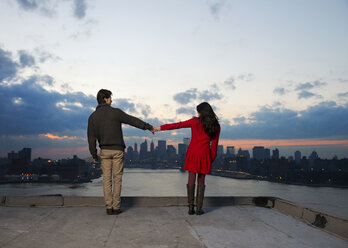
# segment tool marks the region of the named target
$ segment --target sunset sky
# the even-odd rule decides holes
[[[0,157],[4,157],[11,151],[29,147],[33,149],[33,159],[39,156],[53,159],[71,157],[75,154],[83,158],[89,157],[86,135],[87,119],[97,106],[96,94],[101,87],[113,91],[113,105],[154,125],[189,119],[195,114],[195,106],[206,100],[214,106],[222,127],[220,144],[250,149],[255,145],[263,145],[272,149],[277,146],[281,155],[291,155],[299,149],[306,157],[315,149],[322,158],[348,157],[348,0],[241,1],[223,0],[219,1],[201,0],[150,1],[74,0],[0,0]],[[177,144],[190,135],[189,130],[178,130],[153,134],[124,125],[125,140],[127,145],[153,140],[166,139],[168,143]]]

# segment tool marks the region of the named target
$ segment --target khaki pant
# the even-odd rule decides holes
[[[109,150],[101,149],[100,155],[101,159],[101,166],[103,173],[103,188],[105,203],[106,208],[116,210],[120,209],[121,201],[120,197],[121,191],[123,170],[124,166],[124,152],[120,150]],[[112,186],[112,178],[113,180],[113,187]]]

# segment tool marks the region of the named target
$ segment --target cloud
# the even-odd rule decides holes
[[[237,89],[236,88],[235,84],[235,80],[234,77],[230,77],[230,78],[224,81],[225,86],[226,85],[233,90]]]
[[[137,108],[139,108],[141,113],[142,113],[145,118],[149,117],[148,116],[151,112],[151,108],[150,106],[145,104],[146,105],[141,104],[137,104]]]
[[[249,82],[254,80],[254,74],[250,73],[246,73],[248,74],[241,74],[238,76],[238,80],[239,79],[243,81]]]
[[[0,48],[0,83],[4,80],[10,80],[14,77],[16,76],[18,68],[18,63],[14,62],[11,57],[11,53]]]
[[[339,81],[341,83],[348,83],[348,79],[338,78],[337,77],[337,81]]]
[[[128,111],[133,113],[137,113],[135,106],[136,105],[129,100],[130,99],[123,98],[119,98],[115,100],[115,103],[116,107],[121,109],[125,111]]]
[[[285,93],[285,88],[278,87],[274,89],[273,92],[275,94],[281,95],[285,95],[286,91]]]
[[[35,47],[34,52],[40,63],[43,63],[47,61],[51,61],[55,62],[61,59],[60,57],[53,54],[41,48],[36,48]]]
[[[176,112],[178,114],[185,114],[193,116],[196,113],[193,107],[181,107],[177,109]]]
[[[37,8],[38,6],[38,5],[36,1],[37,0],[17,0],[17,2],[20,6],[21,7],[25,10],[33,10]]]
[[[211,14],[214,18],[218,19],[221,11],[224,5],[225,5],[225,1],[220,1],[222,0],[218,1],[214,3],[209,5],[209,10]]]
[[[35,58],[27,52],[23,50],[20,50],[18,51],[20,63],[21,67],[30,67],[35,66]]]
[[[321,102],[302,111],[296,111],[284,108],[261,107],[258,111],[251,113],[250,117],[247,122],[241,123],[234,125],[222,124],[222,138],[229,139],[293,139],[316,138],[341,137],[348,138],[348,129],[346,128],[348,125],[348,104],[341,106],[338,105],[334,102]]]
[[[188,103],[197,98],[198,93],[196,88],[192,88],[192,89],[187,90],[183,92],[178,93],[173,96],[173,99],[178,103],[183,105]]]
[[[223,97],[218,91],[217,93],[218,87],[214,85],[212,85],[211,90],[206,90],[200,91],[196,88],[192,88],[187,90],[183,92],[176,93],[173,97],[174,101],[175,101],[180,104],[183,105],[187,104],[195,100],[205,101],[218,100],[222,98]]]
[[[48,0],[42,1],[44,0],[17,0],[18,5],[24,10],[27,11],[37,11],[42,14],[48,17],[51,17],[55,15],[56,13],[55,8],[56,10],[56,3],[52,1]]]
[[[346,93],[338,93],[337,96],[341,98],[346,97],[348,96],[348,92],[344,92]]]
[[[198,98],[204,101],[209,101],[217,99],[221,99],[222,97],[222,95],[216,92],[211,92],[207,90],[203,90],[205,91],[200,92]]]
[[[327,85],[327,83],[326,82],[322,82],[318,80],[315,81],[311,83],[310,82],[302,83],[298,84],[296,88],[294,89],[298,91],[301,90],[307,90],[311,89],[316,88]]]
[[[300,91],[298,94],[298,99],[306,99],[314,97],[318,98],[322,98],[322,96],[318,94],[313,93],[306,90],[302,90],[304,91]]]
[[[85,17],[87,8],[87,4],[86,4],[85,0],[75,0],[74,3],[74,17],[78,19],[83,19]]]
[[[91,108],[95,108],[96,103],[94,96],[88,96],[81,92],[77,92],[64,94],[58,92],[45,90],[41,84],[44,77],[46,83],[50,83],[51,77],[34,76],[22,81],[22,84],[0,85],[0,102],[2,107],[0,110],[0,135],[21,135],[61,132],[68,130],[85,130],[88,117],[91,112]]]

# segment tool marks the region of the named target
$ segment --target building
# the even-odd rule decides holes
[[[184,144],[188,146],[189,146],[190,142],[190,138],[184,138],[183,141]]]
[[[153,156],[154,151],[155,151],[154,147],[154,143],[152,140],[150,146],[150,151]]]
[[[147,140],[146,140],[142,143],[141,143],[140,147],[140,151],[139,156],[140,160],[145,159],[147,158],[148,152],[148,147]]]
[[[276,147],[276,149],[272,151],[272,159],[278,160],[279,158],[279,151]]]
[[[176,150],[174,146],[172,145],[168,145],[167,148],[166,152],[167,156],[167,159],[171,161],[176,160],[177,158]]]
[[[178,144],[178,152],[179,160],[184,161],[185,159],[186,154],[188,146],[185,144]]]
[[[235,156],[235,150],[234,146],[227,146],[226,151],[226,155],[229,156]]]
[[[8,154],[8,159],[11,160],[18,159],[18,153],[17,153],[13,151],[9,153]]]
[[[158,155],[160,159],[164,159],[166,155],[166,140],[158,140]]]
[[[24,148],[18,152],[18,158],[21,159],[25,160],[28,163],[32,162],[31,161],[31,148]]]
[[[253,159],[260,160],[264,160],[265,158],[265,150],[263,146],[254,146],[252,150],[253,154]]]
[[[264,150],[264,159],[270,159],[271,157],[270,153],[270,149],[266,148]]]
[[[299,151],[295,151],[295,154],[294,155],[296,163],[299,164],[301,160],[301,152]]]
[[[240,147],[237,153],[237,157],[243,158],[242,157],[248,158],[246,159],[249,160],[250,158],[250,154],[248,150],[242,150]]]
[[[223,145],[218,145],[217,150],[217,156],[222,156],[224,153],[224,149]]]

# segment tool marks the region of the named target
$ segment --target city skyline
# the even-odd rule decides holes
[[[5,157],[8,151],[31,147],[34,157],[47,156],[57,159],[77,154],[80,158],[89,156],[86,135],[87,119],[97,105],[96,94],[101,87],[113,91],[113,105],[154,125],[185,120],[197,114],[194,107],[204,100],[213,105],[221,124],[220,144],[227,146],[232,145],[246,149],[261,145],[273,149],[277,147],[281,153],[289,155],[300,149],[303,154],[309,154],[315,149],[322,158],[348,157],[348,72],[346,68],[348,61],[348,15],[348,2],[339,0],[331,1],[231,1],[225,0],[193,1],[134,1],[130,2],[77,0],[65,1],[50,0],[44,1],[17,1],[0,1],[0,27],[3,33],[0,40],[0,157]],[[157,140],[166,139],[168,144],[177,146],[184,137],[189,137],[189,130],[178,130],[153,134],[124,125],[125,144],[141,143],[144,138]]]

